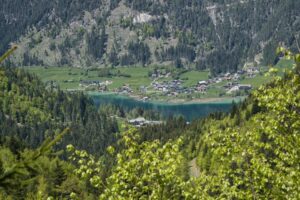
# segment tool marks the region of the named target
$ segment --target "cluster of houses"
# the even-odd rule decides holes
[[[240,91],[248,91],[252,89],[252,86],[249,84],[240,84],[236,81],[232,81],[234,82],[229,82],[223,87],[226,89],[226,93],[229,94],[231,94]],[[196,86],[196,91],[197,91],[201,93],[206,93],[206,92],[208,88],[209,84],[211,84],[211,82],[205,81],[199,81],[197,85]]]
[[[133,89],[127,84],[123,85],[122,87],[115,89],[115,93],[116,92],[120,94],[129,94],[133,93]]]
[[[145,118],[141,117],[138,118],[129,120],[128,119],[128,123],[136,127],[140,127],[150,125],[158,125],[164,123],[161,121],[154,121],[146,120]]]
[[[111,82],[113,81],[107,81],[109,80],[102,82],[98,80],[81,80],[79,84],[79,87],[85,88],[86,90],[89,89],[97,89],[99,91],[105,91],[107,90],[107,86],[113,83]]]
[[[182,85],[183,81],[181,80],[173,80],[171,81],[164,81],[160,83],[158,82],[154,82],[151,84],[154,90],[164,92],[162,93],[170,94],[174,94],[174,95],[185,92],[185,88]]]
[[[219,83],[225,81],[229,82],[224,87],[227,91],[228,94],[243,90],[245,91],[253,89],[251,85],[248,85],[238,84],[238,80],[240,80],[241,76],[245,76],[249,78],[253,78],[259,73],[259,69],[255,67],[250,67],[244,70],[240,70],[235,73],[229,73],[221,74],[216,77],[209,79],[206,81],[199,81],[196,86],[196,91],[197,91],[201,93],[206,93],[207,89],[210,84]]]
[[[165,81],[161,83],[155,82],[152,83],[152,88],[153,86],[154,90],[160,91],[169,96],[176,96],[179,94],[191,94],[195,92],[201,92],[205,93],[209,84],[209,82],[207,81],[199,81],[199,82],[195,87],[187,88],[182,86],[183,81],[181,80],[175,80],[171,81]]]
[[[247,75],[247,77],[252,78],[256,76],[258,74],[259,74],[260,71],[259,68],[255,67],[251,67],[247,68],[246,70],[243,70],[239,71]]]
[[[248,68],[245,70],[240,70],[235,73],[227,73],[218,75],[218,76],[208,80],[208,82],[209,84],[214,83],[218,83],[224,81],[237,81],[241,79],[241,76],[245,76],[249,78],[253,78],[259,73],[259,69],[255,67],[250,67],[252,68]]]
[[[152,85],[153,89],[157,91],[160,91],[169,96],[176,96],[181,93],[190,94],[195,92],[200,93],[206,93],[206,92],[208,88],[211,84],[219,83],[225,81],[229,82],[224,88],[226,89],[227,93],[232,93],[241,90],[248,90],[252,89],[252,85],[244,85],[236,83],[241,79],[241,76],[245,76],[249,78],[253,78],[254,77],[259,73],[259,69],[255,67],[249,67],[249,68],[242,70],[240,70],[235,73],[229,73],[221,74],[216,77],[205,80],[199,81],[194,87],[186,88],[182,86],[182,80],[165,81],[161,83],[157,82],[153,82]],[[163,75],[158,69],[155,74],[151,74],[153,78],[157,77],[164,76],[165,72]]]
[[[253,78],[259,73],[259,69],[256,67],[249,67],[249,68],[241,70],[239,70],[235,73],[229,73],[221,74],[214,78],[207,81],[210,83],[218,83],[224,81],[237,81],[241,79],[241,76],[245,76],[249,78]]]

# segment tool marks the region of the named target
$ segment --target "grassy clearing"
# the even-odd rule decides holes
[[[294,61],[292,60],[281,59],[276,65],[275,67],[281,70],[282,71],[285,69],[292,69],[292,67],[294,63]]]
[[[253,88],[256,88],[270,81],[270,77],[267,77],[263,75],[258,75],[253,78],[246,78],[240,81],[240,84],[251,84]]]
[[[149,72],[148,68],[142,67],[124,67],[122,68],[117,68],[112,71],[116,71],[114,72],[118,71],[122,72],[120,73],[128,74],[134,77],[148,77],[148,70]]]

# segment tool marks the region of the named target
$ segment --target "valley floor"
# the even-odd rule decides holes
[[[246,96],[252,90],[269,81],[271,78],[264,75],[269,71],[268,67],[252,67],[241,70],[235,73],[220,74],[213,78],[209,76],[209,71],[198,71],[191,69],[178,69],[167,66],[154,67],[150,66],[146,67],[139,67],[135,66],[112,68],[95,68],[91,69],[64,67],[48,67],[36,66],[24,68],[37,75],[42,81],[46,83],[47,87],[59,87],[64,90],[73,91],[92,91],[106,94],[111,93],[128,96],[137,100],[144,101],[149,101],[173,103],[207,103],[228,101],[232,101],[235,97]],[[291,68],[293,62],[282,59],[275,67],[282,75],[285,68]]]

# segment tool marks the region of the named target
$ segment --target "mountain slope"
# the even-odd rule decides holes
[[[275,62],[275,54],[273,50],[280,42],[292,48],[296,48],[296,39],[300,29],[300,3],[296,0],[281,1],[277,0],[265,1],[248,0],[242,1],[199,1],[195,0],[183,1],[152,1],[116,0],[82,2],[78,1],[54,1],[50,2],[38,1],[31,1],[31,3],[23,3],[5,0],[2,5],[0,37],[1,43],[0,52],[4,50],[9,42],[17,42],[21,47],[14,58],[9,61],[16,65],[40,65],[55,66],[66,65],[80,67],[105,65],[124,65],[141,64],[145,65],[154,63],[167,64],[175,63],[179,57],[186,66],[198,67],[198,69],[209,68],[215,73],[234,70],[248,62],[260,62],[268,64]]]

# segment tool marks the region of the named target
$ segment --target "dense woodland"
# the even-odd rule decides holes
[[[191,67],[199,69],[210,69],[213,75],[222,72],[235,71],[240,68],[248,61],[254,61],[255,55],[260,55],[255,59],[257,63],[260,57],[260,64],[267,65],[276,63],[276,56],[274,50],[280,42],[296,51],[296,42],[299,38],[300,23],[299,18],[299,10],[300,4],[299,0],[290,0],[282,1],[278,0],[262,1],[247,0],[242,2],[231,0],[187,0],[166,1],[150,0],[141,1],[135,0],[110,0],[105,2],[93,0],[86,2],[82,2],[77,0],[57,1],[34,0],[29,3],[24,1],[13,0],[4,0],[1,5],[0,18],[0,53],[4,52],[10,42],[14,41],[22,47],[7,64],[24,66],[35,65],[62,66],[62,65],[86,67],[103,65],[112,66],[160,64],[175,65],[179,67]],[[133,18],[140,13],[146,13],[154,17],[151,21],[144,23],[133,23]]]
[[[51,88],[46,89],[38,78],[20,69],[0,67],[0,115],[1,119],[0,156],[0,199],[172,199],[299,199],[300,155],[299,123],[300,107],[300,54],[294,55],[289,51],[279,47],[278,52],[295,61],[294,70],[286,72],[284,77],[278,77],[274,68],[270,69],[269,75],[274,77],[273,81],[253,92],[247,100],[239,105],[235,105],[229,114],[219,113],[213,114],[207,118],[194,121],[191,125],[187,125],[181,117],[168,120],[164,125],[148,127],[138,130],[123,123],[119,125],[103,111],[118,109],[106,107],[97,111],[90,99],[82,94],[70,94]],[[189,164],[195,157],[199,174],[196,176],[191,175]]]
[[[66,93],[58,89],[49,88],[45,90],[45,85],[35,76],[29,74],[23,70],[12,68],[1,68],[0,75],[1,84],[0,115],[1,119],[0,124],[1,139],[5,139],[5,136],[14,136],[17,141],[21,141],[29,147],[38,147],[47,137],[51,137],[67,127],[71,128],[71,133],[64,137],[60,145],[61,148],[65,147],[70,142],[79,148],[83,148],[94,154],[99,154],[103,153],[107,146],[116,141],[116,134],[118,130],[117,122],[106,113],[98,112],[91,99],[80,93]]]

